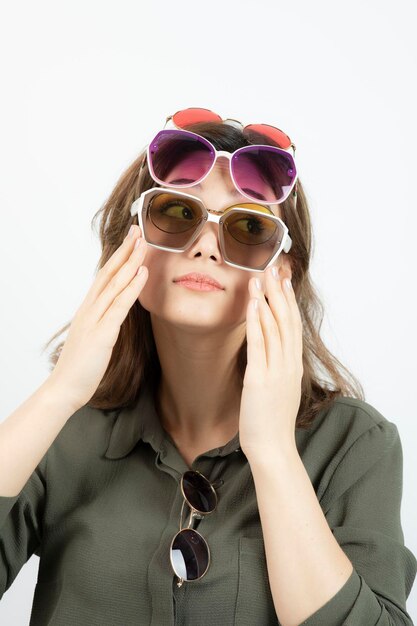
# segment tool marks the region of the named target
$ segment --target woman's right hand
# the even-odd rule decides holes
[[[69,329],[67,337],[56,365],[46,382],[65,396],[75,412],[90,400],[104,376],[110,360],[113,348],[119,334],[121,325],[145,284],[148,276],[148,268],[142,265],[146,252],[147,243],[141,235],[139,226],[133,225],[131,237],[127,236],[104,265],[97,273],[96,277],[84,300],[75,315]],[[143,267],[142,274],[137,274],[139,267]],[[135,242],[140,242],[138,248],[134,248]]]

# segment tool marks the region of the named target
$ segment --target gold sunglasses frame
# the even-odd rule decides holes
[[[183,501],[180,516],[179,530],[172,539],[170,546],[170,557],[171,565],[177,579],[177,587],[181,587],[184,582],[190,583],[199,581],[207,572],[210,566],[211,560],[211,553],[206,539],[196,530],[192,527],[194,520],[200,520],[214,512],[217,509],[218,499],[217,493],[213,485],[202,473],[197,470],[187,470],[187,472],[192,471],[192,472],[200,475],[209,485],[214,495],[216,502],[214,507],[211,511],[207,512],[200,511],[192,506],[185,494],[183,485],[184,475],[181,478],[180,486],[183,497]],[[208,556],[208,564],[203,574],[196,579],[186,580],[179,576],[178,575],[175,569],[172,557],[172,549],[175,539],[184,530],[191,530],[199,535],[206,545]],[[186,527],[182,526],[184,507],[186,503],[190,509],[190,516]]]

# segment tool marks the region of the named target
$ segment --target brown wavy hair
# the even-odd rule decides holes
[[[319,411],[327,408],[337,396],[349,396],[364,400],[364,392],[361,384],[326,347],[320,336],[320,330],[323,319],[323,306],[310,278],[309,270],[312,253],[312,224],[306,195],[299,177],[295,205],[292,193],[280,206],[283,221],[288,227],[292,240],[292,246],[288,254],[292,272],[292,283],[303,323],[303,371],[301,400],[296,422],[296,428],[308,428]],[[150,313],[136,300],[123,322],[106,371],[96,391],[87,404],[95,409],[112,410],[133,405],[136,401],[143,383],[150,384],[155,394],[159,383],[161,371],[150,319]],[[157,186],[149,174],[145,148],[128,168],[123,172],[108,199],[92,218],[92,229],[100,217],[99,232],[102,252],[96,271],[102,267],[121,244],[132,223],[138,223],[137,216],[130,216],[131,203],[144,191]],[[271,140],[254,132],[249,136],[236,127],[227,124],[210,122],[190,125],[186,128],[208,139],[219,150],[233,151],[247,145],[261,143],[269,145],[278,145]],[[238,351],[236,364],[241,377],[242,385],[247,361],[246,338]],[[65,342],[61,341],[48,357],[52,372]],[[56,338],[69,329],[71,321],[56,332],[43,347],[44,352]]]

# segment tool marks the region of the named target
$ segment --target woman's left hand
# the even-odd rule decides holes
[[[256,287],[255,278],[250,279],[248,285],[251,298],[248,304],[246,317],[247,351],[247,362],[242,391],[239,421],[239,439],[241,448],[249,460],[263,459],[267,453],[295,449],[295,424],[301,400],[301,382],[303,374],[302,355],[303,351],[302,332],[302,320],[293,289],[285,287],[285,278],[291,278],[290,266],[284,262],[279,270],[278,281],[272,276],[272,266],[266,270],[260,279],[264,283],[265,293]],[[259,298],[258,313],[253,308],[253,297]]]

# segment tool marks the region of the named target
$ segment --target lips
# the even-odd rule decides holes
[[[224,289],[224,287],[215,279],[211,276],[207,274],[195,273],[194,272],[175,278],[174,277],[174,282],[180,282],[185,281],[203,283],[211,285],[219,289]]]

